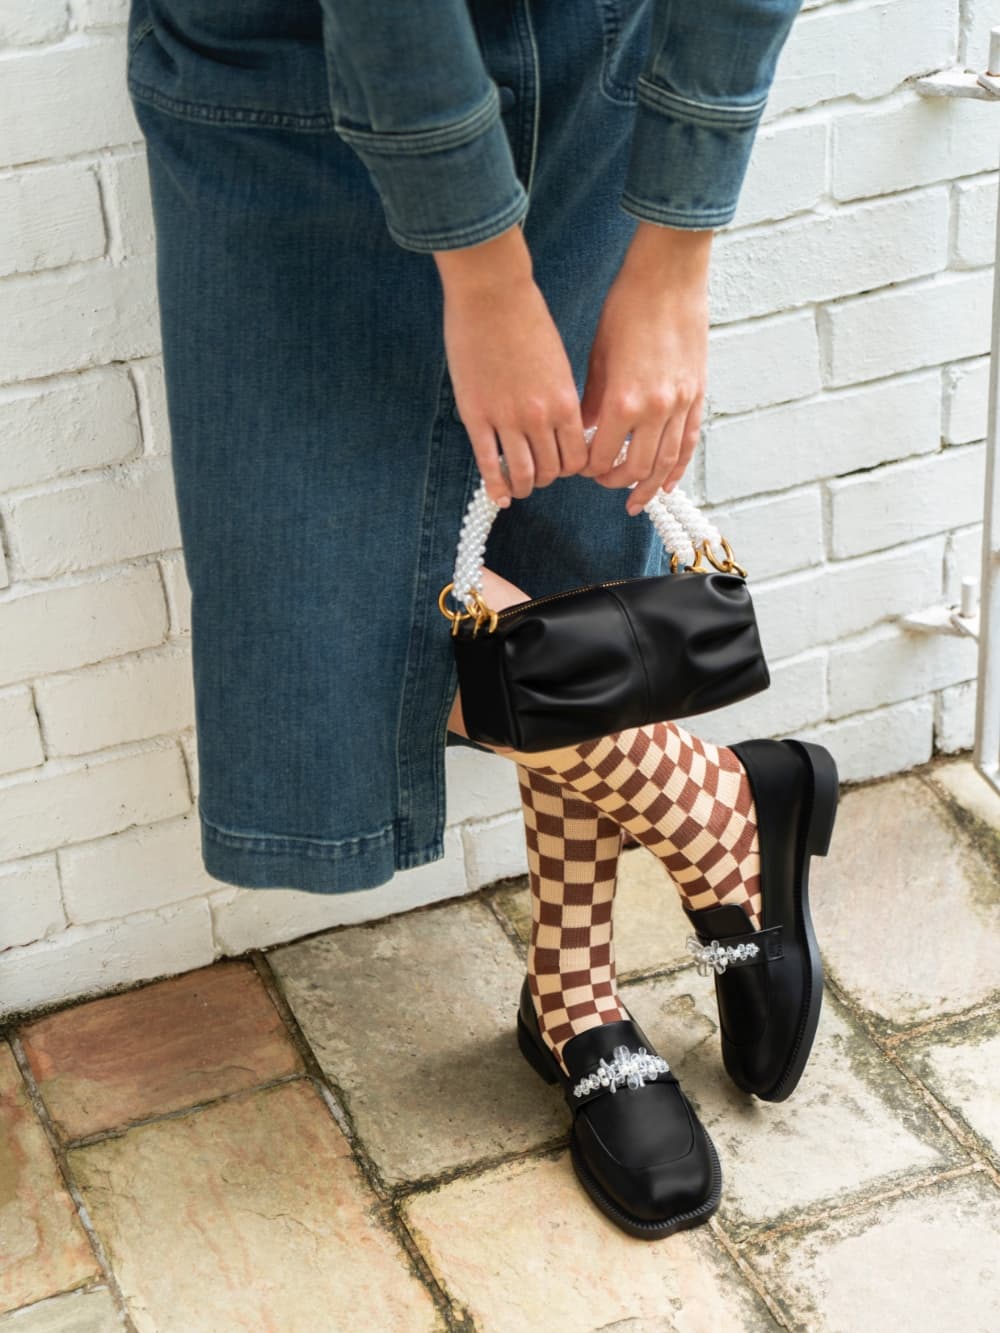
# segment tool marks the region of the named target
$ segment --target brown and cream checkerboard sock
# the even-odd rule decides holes
[[[760,929],[760,864],[757,821],[749,780],[739,758],[732,750],[702,740],[674,722],[661,722],[620,732],[579,746],[534,753],[507,751],[506,756],[522,767],[567,786],[630,833],[662,861],[689,909],[696,910],[736,902],[746,911],[754,929]]]
[[[518,765],[528,855],[532,918],[528,955],[528,979],[542,1038],[562,1063],[561,1050],[570,1038],[592,1027],[628,1016],[618,996],[613,935],[613,912],[622,831],[619,825],[561,782],[553,781],[532,769]]]

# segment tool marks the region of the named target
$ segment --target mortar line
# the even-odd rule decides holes
[[[397,1241],[412,1275],[425,1288],[449,1333],[468,1333],[472,1328],[465,1308],[436,1277],[427,1259],[398,1209],[393,1193],[385,1182],[353,1120],[343,1089],[325,1073],[289,1002],[263,950],[252,949],[249,956],[306,1067],[309,1078],[320,1093],[322,1102],[350,1145],[352,1158],[365,1184],[378,1200],[378,1220]]]
[[[726,1253],[742,1275],[745,1281],[761,1300],[780,1328],[787,1330],[792,1328],[791,1316],[771,1294],[761,1276],[753,1267],[730,1236],[717,1214],[709,1223],[709,1230],[722,1250]]]
[[[30,1106],[45,1135],[66,1189],[73,1202],[77,1218],[89,1242],[95,1258],[121,1318],[126,1333],[139,1333],[131,1318],[125,1298],[102,1241],[93,1224],[85,1201],[70,1168],[67,1153],[60,1142],[53,1123],[41,1095],[19,1036],[12,1032],[8,1038],[11,1050],[20,1073]]]

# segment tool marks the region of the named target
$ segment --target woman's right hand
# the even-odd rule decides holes
[[[535,486],[547,486],[558,477],[577,473],[587,466],[589,451],[584,438],[580,403],[567,353],[544,298],[532,275],[532,262],[519,224],[500,235],[475,246],[434,252],[444,292],[444,337],[446,354],[456,402],[490,498],[505,507],[513,498],[526,498]],[[508,475],[501,469],[497,437],[502,447]]]

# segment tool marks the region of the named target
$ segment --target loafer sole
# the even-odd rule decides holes
[[[619,1203],[609,1196],[591,1172],[578,1148],[575,1133],[570,1132],[570,1153],[574,1170],[583,1188],[598,1208],[629,1234],[642,1239],[657,1239],[701,1224],[714,1214],[720,1204],[722,1184],[721,1165],[713,1142],[706,1131],[705,1135],[712,1162],[712,1186],[710,1196],[695,1209],[654,1221],[637,1217],[624,1210]],[[517,1039],[520,1052],[538,1075],[547,1083],[554,1084],[560,1081],[559,1073],[554,1070],[547,1052],[541,1052],[524,1023],[518,1010],[516,1019]]]
[[[811,1053],[821,1010],[824,985],[824,971],[809,907],[809,876],[811,855],[827,855],[833,831],[839,797],[839,778],[834,760],[825,747],[788,737],[785,743],[796,747],[802,755],[812,776],[812,792],[808,818],[800,826],[798,860],[801,867],[795,895],[796,926],[801,933],[809,963],[808,979],[799,1021],[788,1062],[777,1082],[766,1093],[750,1088],[762,1101],[779,1102],[788,1099],[800,1080]]]

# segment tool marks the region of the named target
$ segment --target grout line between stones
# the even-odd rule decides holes
[[[253,949],[248,955],[288,1031],[291,1040],[304,1062],[307,1074],[336,1123],[351,1146],[352,1157],[365,1183],[377,1200],[376,1217],[397,1241],[412,1273],[425,1288],[449,1333],[472,1333],[474,1326],[467,1311],[436,1276],[397,1205],[397,1197],[386,1184],[355,1125],[342,1090],[324,1071],[297,1019],[263,950]]]
[[[731,1237],[717,1215],[710,1220],[708,1228],[718,1245],[729,1257],[749,1287],[754,1291],[770,1313],[780,1328],[787,1330],[793,1328],[790,1316],[770,1292],[766,1284]]]
[[[33,1075],[19,1036],[12,1032],[8,1038],[13,1055],[19,1069],[30,1104],[45,1134],[67,1191],[72,1199],[79,1219],[127,1333],[139,1333],[129,1313],[125,1298],[102,1242],[94,1226],[84,1200],[69,1165],[67,1151],[60,1142]]]
[[[990,1179],[990,1173],[978,1164],[972,1163],[940,1172],[927,1172],[886,1189],[876,1191],[843,1205],[837,1205],[812,1213],[803,1214],[773,1227],[761,1227],[751,1232],[738,1243],[739,1251],[751,1254],[776,1240],[795,1233],[810,1230],[834,1219],[862,1214],[880,1204],[900,1199],[949,1181],[982,1174]]]

